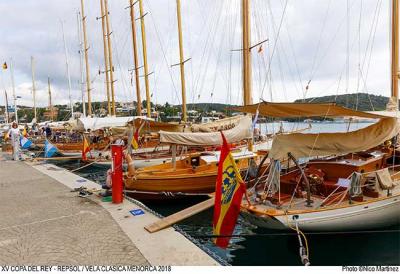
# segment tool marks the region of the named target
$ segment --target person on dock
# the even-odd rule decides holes
[[[12,128],[9,130],[8,135],[11,141],[12,149],[13,160],[17,161],[20,160],[20,136],[21,134],[18,128],[18,124],[15,122],[12,123]]]

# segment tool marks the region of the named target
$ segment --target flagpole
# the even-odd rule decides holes
[[[14,104],[15,120],[18,125],[18,113],[17,102],[17,98],[15,92],[15,84],[14,80],[13,65],[13,60],[11,57],[10,65],[10,69],[12,85],[13,93],[13,100]]]
[[[69,100],[70,101],[71,117],[73,118],[74,111],[73,106],[71,94],[71,80],[69,67],[68,56],[68,51],[67,46],[64,29],[64,24],[62,20],[61,23],[63,37],[64,47],[65,52],[66,64],[67,76],[68,80]]]
[[[35,81],[34,64],[34,58],[35,57],[31,56],[31,63],[32,81],[32,90],[33,100],[34,116],[36,124],[38,122],[37,117],[36,100],[36,90]]]

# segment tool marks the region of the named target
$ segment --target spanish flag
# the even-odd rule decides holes
[[[86,154],[90,151],[90,146],[88,142],[86,137],[84,135],[83,137],[83,141],[82,156],[82,160],[87,160]]]
[[[132,146],[135,150],[139,148],[139,132],[140,128],[136,129],[136,130],[134,134],[132,142]]]
[[[243,195],[246,191],[246,187],[241,177],[240,172],[230,151],[230,149],[223,133],[221,132],[223,142],[218,167],[218,173],[216,182],[215,201],[214,209],[213,228],[214,235],[223,235],[228,237],[221,237],[215,238],[214,243],[221,248],[225,248],[228,246],[230,238],[234,230],[238,216],[240,212],[240,207]]]

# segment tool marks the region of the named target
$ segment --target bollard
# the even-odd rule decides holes
[[[112,146],[111,144],[112,160],[112,202],[118,204],[123,202],[123,155],[122,150],[123,152],[123,146],[114,144]]]

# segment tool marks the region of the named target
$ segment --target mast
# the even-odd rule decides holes
[[[114,116],[116,115],[115,104],[115,99],[114,82],[113,73],[114,69],[113,65],[112,52],[111,39],[110,35],[111,35],[109,19],[108,4],[108,0],[104,0],[105,13],[106,27],[107,33],[108,51],[109,71],[110,78],[111,92],[111,103],[112,115]]]
[[[146,96],[146,100],[147,106],[146,105],[147,113],[147,117],[151,118],[151,114],[150,93],[149,82],[148,75],[149,77],[148,71],[147,54],[146,37],[145,26],[143,8],[143,0],[139,0],[139,7],[140,15],[141,27],[142,45],[143,55],[145,79]]]
[[[5,96],[5,106],[6,110],[5,108],[6,118],[6,122],[7,124],[9,123],[9,119],[8,104],[8,97],[7,92],[8,91],[4,90]]]
[[[51,91],[50,82],[50,77],[48,77],[48,87],[49,103],[49,107],[50,115],[53,122],[54,120],[53,110],[52,103]]]
[[[141,116],[142,112],[142,104],[140,90],[139,73],[138,68],[139,70],[138,59],[138,52],[137,45],[136,28],[134,14],[134,5],[133,0],[130,0],[130,12],[131,22],[132,36],[133,52],[134,62],[135,82],[136,88],[137,108],[137,116]]]
[[[17,97],[15,93],[15,84],[14,79],[13,64],[13,60],[11,57],[10,66],[11,80],[12,84],[13,94],[13,100],[14,106],[15,120],[18,125],[18,114],[17,101]]]
[[[101,12],[102,31],[103,39],[104,59],[105,64],[104,62],[105,67],[104,71],[106,80],[106,87],[107,103],[108,115],[112,115],[111,109],[110,96],[110,90],[109,69],[108,56],[107,37],[105,31],[106,30],[106,26],[105,17],[106,17],[104,9],[104,4],[103,0],[100,0]]]
[[[83,65],[83,60],[82,51],[83,53],[82,46],[83,46],[82,39],[82,34],[80,18],[80,14],[81,13],[77,12],[77,19],[78,35],[79,47],[79,51],[80,71],[81,77],[80,81],[81,95],[82,104],[83,116],[86,117],[86,110],[85,93],[84,84]]]
[[[35,57],[31,56],[31,62],[32,80],[32,90],[33,100],[34,116],[36,123],[38,122],[37,117],[36,100],[36,90],[35,81],[34,64],[34,58]]]
[[[186,100],[185,79],[185,73],[184,66],[185,60],[184,62],[183,43],[182,33],[181,14],[181,7],[180,0],[176,0],[177,6],[177,11],[178,31],[179,41],[180,67],[181,84],[182,100],[182,118],[183,122],[187,122],[187,117]]]
[[[68,56],[68,52],[66,40],[64,30],[64,24],[62,20],[61,23],[63,37],[64,47],[65,52],[66,64],[67,75],[68,81],[68,93],[70,104],[71,116],[73,119],[74,115],[73,115],[74,113],[73,104],[71,94],[71,80],[69,66]]]
[[[399,0],[392,0],[392,21],[391,34],[392,38],[391,51],[391,71],[392,75],[391,84],[391,96],[394,101],[394,105],[396,110],[398,109],[398,98],[399,100],[398,91],[399,69]]]
[[[90,78],[90,74],[88,58],[88,48],[89,50],[87,43],[86,23],[86,17],[84,14],[84,0],[81,0],[81,8],[82,24],[84,43],[84,55],[85,59],[86,75],[86,87],[88,99],[88,115],[91,116],[92,114],[91,101],[91,97]]]
[[[252,81],[251,58],[251,45],[250,47],[251,39],[251,34],[250,36],[251,31],[250,12],[250,0],[242,0],[242,36],[243,34],[242,41],[243,63],[243,104],[246,105],[252,104],[252,95],[251,97],[252,89]]]

